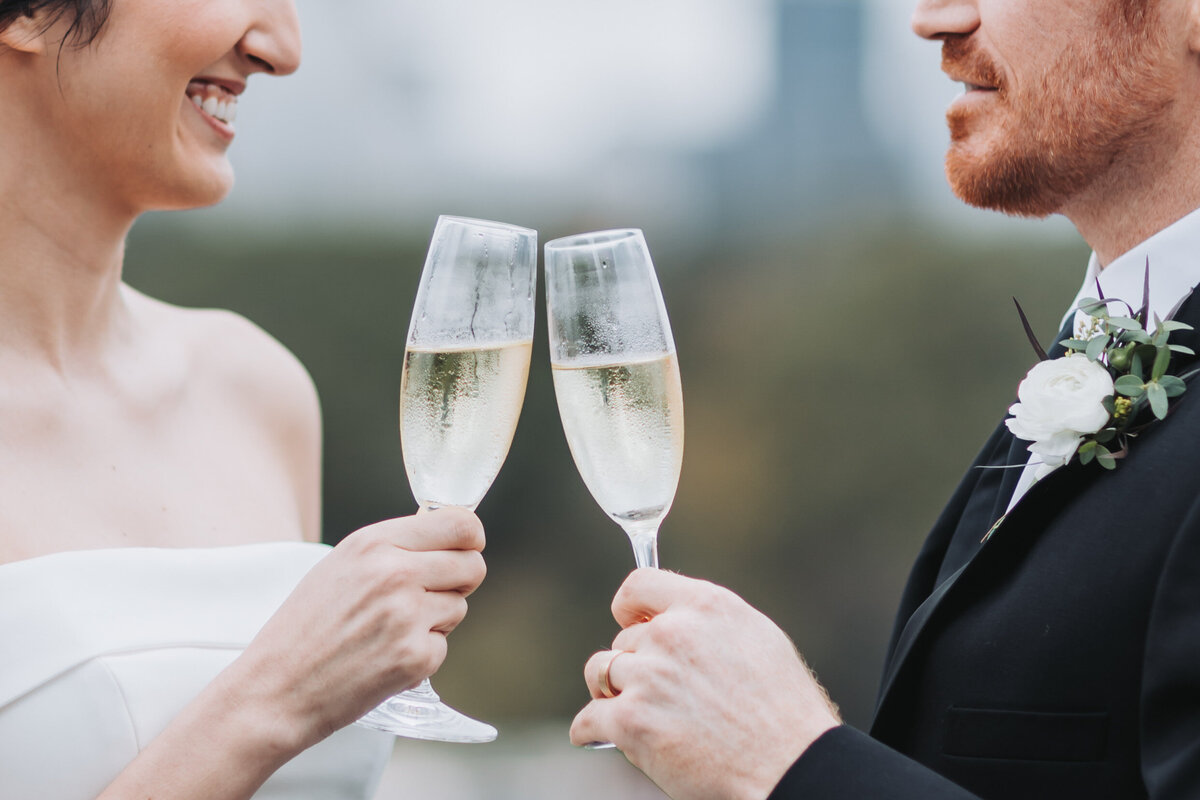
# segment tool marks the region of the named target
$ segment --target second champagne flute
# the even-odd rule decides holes
[[[475,510],[507,456],[522,405],[528,373],[533,333],[537,250],[536,231],[496,222],[441,216],[438,221],[420,281],[407,338],[401,390],[400,423],[404,463],[412,492],[423,512],[451,505]],[[445,706],[426,679],[416,688],[391,697],[358,723],[406,737],[451,742],[484,742],[496,739],[497,729]]]
[[[576,467],[597,504],[628,534],[638,567],[658,567],[657,539],[659,528],[673,502],[681,468],[684,436],[682,392],[675,347],[663,299],[643,233],[635,228],[584,234],[551,241],[545,247],[546,291],[553,381],[562,424]],[[594,742],[583,746],[590,750],[613,749],[611,742]]]
[[[661,292],[642,230],[630,229],[583,234],[547,242],[545,250],[546,288],[553,382],[563,428],[576,466],[595,501],[629,535],[638,567],[658,567],[657,538],[660,525],[672,505],[679,478],[684,442],[682,389],[673,338]]]

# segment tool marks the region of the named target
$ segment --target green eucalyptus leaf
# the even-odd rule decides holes
[[[1168,346],[1171,351],[1179,354],[1195,356],[1196,354],[1193,349],[1183,345],[1172,344]]]
[[[1138,331],[1131,331],[1126,333],[1130,341],[1140,344],[1152,344],[1152,339],[1143,329]]]
[[[1068,339],[1058,342],[1067,349],[1082,352],[1086,350],[1091,340],[1073,339]]]
[[[1157,382],[1151,382],[1146,385],[1146,392],[1153,414],[1160,420],[1165,419],[1168,408],[1168,399],[1167,394],[1162,385]]]
[[[1130,361],[1129,375],[1134,376],[1141,380],[1144,378],[1145,371],[1144,366],[1144,362],[1139,348],[1135,350]]]
[[[1098,452],[1096,458],[1097,462],[1104,468],[1108,470],[1114,470],[1116,467],[1116,459],[1106,449],[1102,452]]]
[[[1117,430],[1114,428],[1106,428],[1095,434],[1095,442],[1102,444],[1106,444],[1114,439],[1117,434]]]
[[[1155,381],[1164,375],[1168,366],[1171,352],[1168,346],[1160,346],[1157,350],[1157,352],[1152,371],[1151,380]]]
[[[1087,465],[1096,457],[1096,449],[1094,443],[1088,442],[1093,446],[1086,449],[1087,445],[1081,446],[1078,453],[1081,465]]]
[[[1134,319],[1127,317],[1110,317],[1107,321],[1107,325],[1120,329],[1134,331],[1143,329],[1141,323]]]
[[[1163,388],[1168,397],[1175,397],[1184,393],[1187,388],[1187,384],[1181,379],[1175,376],[1169,375],[1164,375],[1158,380],[1158,384]]]
[[[1169,332],[1181,330],[1193,330],[1193,326],[1176,320],[1167,320],[1159,324],[1159,329]]]
[[[1138,397],[1142,395],[1147,388],[1141,378],[1134,375],[1125,375],[1118,378],[1114,383],[1114,387],[1117,392],[1128,397]]]
[[[1110,338],[1104,334],[1093,338],[1089,341],[1085,352],[1090,361],[1097,361],[1104,352]]]

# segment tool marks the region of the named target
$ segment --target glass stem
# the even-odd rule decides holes
[[[440,697],[433,688],[429,678],[425,678],[421,683],[405,692],[406,695],[410,695],[413,699],[425,701],[431,703],[436,703],[440,701]]]
[[[647,529],[630,529],[626,530],[633,548],[637,567],[646,567],[655,568],[659,567],[657,544],[658,527]]]

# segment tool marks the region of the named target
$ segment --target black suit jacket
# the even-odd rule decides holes
[[[906,587],[886,661],[881,691],[870,736],[844,726],[824,735],[795,763],[771,796],[775,800],[885,798],[912,800],[1119,798],[1200,799],[1200,380],[1192,380],[1168,418],[1141,433],[1114,472],[1073,461],[1036,484],[985,542],[980,540],[1004,510],[1018,471],[975,468],[1025,457],[1024,448],[1001,424],[964,478],[923,547]],[[1185,303],[1175,317],[1200,329],[1199,292]],[[1197,366],[1193,359],[1182,359],[1171,369],[1175,375]],[[1195,332],[1172,337],[1197,349]]]

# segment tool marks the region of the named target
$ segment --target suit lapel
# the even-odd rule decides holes
[[[1009,465],[1025,461],[1027,443],[1017,440],[1001,422],[963,480],[930,535],[916,563],[902,602],[897,626],[890,644],[875,713],[877,722],[904,667],[930,621],[956,588],[970,582],[970,574],[997,549],[1014,545],[1025,538],[1020,532],[1040,531],[1062,505],[1061,497],[1075,497],[1104,470],[1094,463],[1083,468],[1076,459],[1035,484],[1008,515],[1002,516],[1019,476],[1020,469],[1001,470],[1001,477],[989,479],[987,466]],[[1193,292],[1181,305],[1174,317],[1198,330],[1176,332],[1171,343],[1183,344],[1200,353],[1200,292]],[[1195,356],[1180,356],[1173,359],[1171,370],[1175,375],[1194,366]],[[954,547],[960,550],[956,560],[962,563],[946,576],[945,572],[947,558]],[[1049,353],[1053,358],[1063,353],[1057,342]],[[1190,392],[1200,392],[1194,380]],[[991,528],[993,535],[982,541]]]
[[[957,537],[973,537],[966,541],[975,547],[962,565],[942,580],[916,608],[899,631],[887,662],[875,712],[877,720],[907,661],[935,613],[946,605],[945,600],[956,588],[969,583],[971,573],[988,560],[988,554],[1002,548],[1017,545],[1016,539],[1024,540],[1016,533],[1042,530],[1046,520],[1062,507],[1061,496],[1073,496],[1098,476],[1100,468],[1092,464],[1090,469],[1073,462],[1036,483],[1010,512],[990,526],[985,524],[956,527]],[[993,534],[983,541],[990,530]]]
[[[1182,303],[1172,318],[1193,326],[1193,330],[1179,331],[1172,335],[1172,343],[1186,346],[1200,354],[1200,287],[1197,288]],[[1182,371],[1185,366],[1191,365],[1196,361],[1197,356],[1178,355],[1173,361],[1172,368],[1175,373]]]

